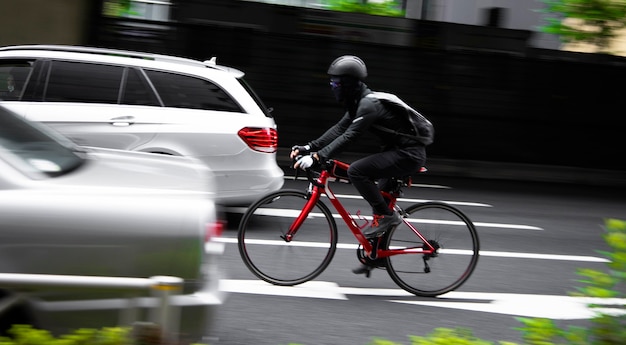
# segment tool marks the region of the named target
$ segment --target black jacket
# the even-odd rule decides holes
[[[375,124],[404,133],[408,133],[409,124],[405,114],[399,114],[391,112],[377,99],[364,96],[373,92],[365,84],[361,84],[360,97],[357,97],[355,104],[350,107],[339,121],[318,138],[309,143],[312,151],[316,151],[322,160],[334,157],[338,153],[342,152],[348,144],[353,142],[364,134],[368,130],[375,134],[380,140],[384,150],[415,146],[422,146],[422,144],[416,140],[396,135],[379,130],[372,127]]]

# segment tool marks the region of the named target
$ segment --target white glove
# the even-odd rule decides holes
[[[311,167],[313,164],[314,160],[312,156],[308,155],[300,158],[295,164],[296,168],[300,168],[300,169],[304,170]]]

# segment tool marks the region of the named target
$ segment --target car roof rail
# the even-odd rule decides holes
[[[173,56],[158,54],[134,51],[106,48],[84,46],[62,45],[54,45],[36,44],[34,45],[20,45],[0,47],[0,51],[19,50],[41,50],[67,52],[87,53],[92,54],[109,55],[158,61],[169,62],[201,67],[206,67],[228,71],[237,73],[238,71],[228,67],[217,65],[215,56],[203,62],[198,60]]]

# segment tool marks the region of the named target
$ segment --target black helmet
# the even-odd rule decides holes
[[[345,55],[340,57],[339,57],[332,62],[329,68],[327,74],[335,76],[351,76],[356,78],[360,80],[364,80],[367,76],[367,69],[365,64],[359,57],[351,55]]]

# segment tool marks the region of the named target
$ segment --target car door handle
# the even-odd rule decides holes
[[[114,126],[124,127],[127,126],[134,124],[134,117],[132,116],[122,116],[118,117],[115,117],[111,119],[109,123]]]

